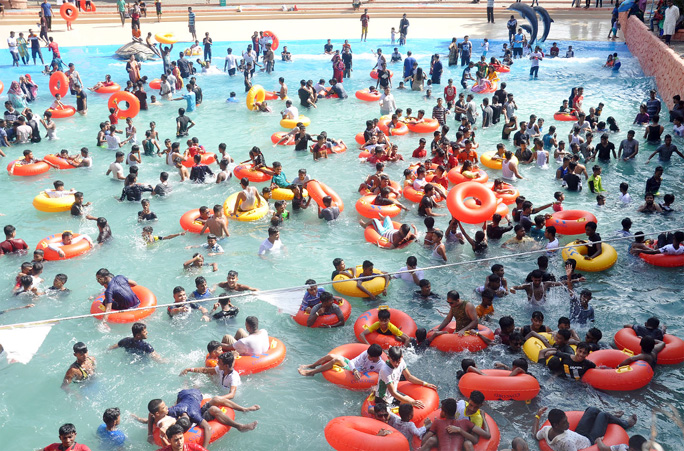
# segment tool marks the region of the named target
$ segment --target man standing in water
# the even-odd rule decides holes
[[[82,342],[77,342],[73,347],[74,356],[76,357],[76,361],[71,365],[65,374],[61,388],[67,390],[72,381],[82,382],[86,380],[95,373],[96,367],[96,361],[94,357],[89,356],[87,346]]]

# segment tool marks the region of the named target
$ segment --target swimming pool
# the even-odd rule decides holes
[[[57,179],[84,192],[86,201],[94,202],[91,214],[108,218],[116,240],[78,259],[46,264],[44,274],[49,283],[57,272],[69,275],[70,296],[38,300],[36,308],[3,314],[2,324],[87,313],[92,297],[101,291],[93,275],[101,266],[129,277],[153,290],[160,303],[171,302],[173,286],[180,285],[192,292],[196,276],[202,275],[212,284],[223,281],[228,270],[238,270],[241,282],[264,289],[301,285],[308,278],[327,281],[334,257],[343,257],[349,266],[370,258],[380,270],[399,270],[409,255],[417,255],[420,266],[431,266],[430,251],[417,245],[398,251],[384,251],[365,242],[354,209],[358,184],[373,168],[358,161],[353,136],[364,129],[365,120],[379,115],[378,106],[355,100],[353,92],[372,83],[368,74],[375,61],[369,50],[380,46],[388,54],[393,46],[379,41],[359,44],[353,41],[355,71],[345,87],[351,98],[345,102],[322,100],[317,110],[305,112],[312,119],[311,132],[324,131],[351,144],[348,152],[314,164],[309,153],[296,154],[288,147],[271,148],[270,136],[278,127],[280,102],[273,102],[275,114],[255,114],[245,111],[242,78],[219,75],[197,76],[205,96],[203,105],[190,116],[198,125],[191,132],[212,152],[224,141],[235,161],[244,161],[251,146],[260,146],[269,162],[280,160],[290,180],[300,167],[332,186],[344,199],[347,208],[338,222],[327,226],[311,210],[296,214],[280,231],[287,252],[263,261],[255,253],[267,234],[268,222],[248,223],[231,222],[224,255],[206,260],[219,263],[219,272],[184,272],[182,265],[194,252],[183,247],[203,243],[202,238],[188,235],[147,248],[140,239],[141,227],[136,221],[137,203],[117,203],[122,185],[103,176],[114,157],[112,152],[94,147],[98,124],[106,118],[106,97],[89,92],[89,115],[58,120],[58,141],[28,145],[38,157],[66,147],[73,154],[86,145],[94,158],[94,169],[53,172],[33,178],[1,176],[4,195],[2,224],[14,224],[32,249],[41,238],[69,229],[96,236],[95,223],[73,219],[67,214],[45,214],[32,209],[31,199]],[[435,326],[443,319],[435,309],[447,310],[444,301],[421,305],[400,280],[392,282],[387,298],[375,303],[350,298],[353,308],[350,324],[337,330],[308,330],[296,324],[278,308],[291,305],[293,294],[235,301],[241,310],[237,319],[226,324],[201,323],[198,316],[171,320],[161,310],[148,319],[149,341],[169,364],[140,361],[121,351],[105,350],[131,332],[127,325],[113,325],[111,332],[100,333],[91,319],[56,324],[31,364],[6,367],[0,386],[0,426],[8,449],[34,449],[56,441],[56,429],[66,421],[76,424],[80,442],[96,448],[95,432],[105,408],[117,406],[123,411],[121,428],[129,436],[128,449],[157,449],[145,443],[147,429],[131,420],[129,413],[144,415],[148,400],[159,397],[172,404],[179,389],[197,385],[207,394],[220,393],[215,385],[203,375],[177,377],[183,367],[202,365],[207,342],[242,326],[246,315],[258,315],[262,326],[288,346],[288,356],[282,367],[245,378],[235,401],[243,405],[260,404],[260,412],[237,415],[237,421],[260,421],[256,431],[242,434],[235,431],[210,447],[217,451],[237,448],[270,449],[280,445],[288,449],[328,449],[322,432],[326,422],[339,415],[358,415],[364,395],[334,387],[320,377],[302,378],[296,371],[299,364],[312,362],[336,346],[354,341],[352,322],[365,310],[387,303],[410,314],[422,328]],[[519,120],[535,113],[565,137],[570,127],[551,117],[573,86],[585,86],[585,107],[606,103],[603,116],[614,116],[623,131],[610,138],[617,146],[654,81],[645,77],[623,43],[572,42],[577,58],[542,61],[539,81],[529,81],[526,62],[516,62],[510,74],[501,75],[519,104]],[[684,336],[678,318],[684,313],[680,286],[672,271],[657,269],[627,255],[627,243],[618,243],[619,263],[608,271],[588,275],[584,286],[593,290],[597,321],[607,343],[618,328],[657,314],[673,334]],[[542,405],[578,411],[589,405],[637,413],[641,419],[632,432],[647,435],[650,409],[669,402],[684,410],[682,374],[679,368],[659,366],[649,387],[636,393],[602,393],[575,383],[550,378],[542,367],[530,366],[544,388],[531,404],[507,402],[489,403],[487,408],[502,431],[502,444],[519,434],[533,442],[529,433],[534,414]],[[669,216],[643,216],[635,212],[646,179],[657,164],[642,165],[649,147],[643,145],[637,162],[604,165],[603,176],[609,195],[606,207],[597,210],[591,193],[567,194],[565,207],[595,210],[602,236],[609,238],[627,215],[634,221],[633,231],[675,228],[680,212]],[[179,184],[177,175],[170,170],[174,191],[167,199],[152,199],[152,209],[161,219],[153,225],[157,235],[180,232],[179,218],[186,210],[222,202],[239,188],[234,180],[228,186]],[[256,76],[254,82],[275,90],[279,76],[284,76],[293,94],[300,79],[331,78],[330,56],[320,54],[324,41],[287,42],[296,62],[288,64],[277,61],[275,74]],[[116,47],[63,48],[63,60],[74,62],[89,87],[109,73],[120,84],[126,83],[125,62],[111,58]],[[432,353],[407,357],[413,374],[438,385],[441,399],[459,395],[454,374],[463,356]],[[428,272],[433,289],[444,298],[447,291],[456,288],[465,298],[477,299],[472,290],[481,284],[491,264],[475,264]],[[71,346],[83,340],[98,360],[98,378],[66,395],[58,388],[72,359]],[[520,167],[525,180],[516,185],[535,204],[550,202],[558,186],[551,171]],[[161,138],[173,138],[175,112],[185,102],[174,102],[145,111],[134,120],[141,140],[149,121],[155,120]],[[21,305],[25,300],[10,297],[11,281],[28,256],[5,256],[0,262],[5,308]],[[51,102],[39,66],[3,69],[4,84],[28,71],[40,87],[34,111],[43,111]],[[528,322],[531,311],[522,293],[495,304],[495,318],[511,313],[519,326]],[[502,259],[509,283],[520,283],[535,266],[534,257]],[[412,40],[409,47],[424,68],[433,52],[445,53],[448,41]],[[549,325],[568,313],[567,296],[555,289],[544,311]],[[160,171],[169,170],[162,159],[144,158],[138,181],[156,184]],[[662,192],[672,192],[681,200],[680,161],[667,165]],[[430,110],[434,104],[409,91],[394,93],[399,107]],[[659,439],[672,451],[681,443],[675,424],[659,420]],[[473,356],[486,369],[495,359],[509,364],[513,357],[496,348]],[[498,125],[477,134],[481,151],[493,149],[502,131]],[[623,65],[618,74],[600,68],[608,52],[619,52]],[[617,204],[618,184],[626,180],[635,202],[626,208]],[[418,136],[410,134],[396,139],[407,160],[417,144]],[[449,262],[473,260],[471,249],[459,247],[448,249]],[[144,63],[142,73],[152,79],[161,73],[161,63]],[[424,230],[414,208],[399,218]],[[407,164],[389,164],[387,172],[397,181]],[[215,64],[220,65],[228,43],[214,44]],[[460,80],[461,68],[447,68],[442,79]],[[238,92],[239,105],[224,103],[230,91]],[[491,244],[488,256],[511,254]],[[555,275],[563,273],[561,260],[550,263]],[[12,147],[8,155],[18,157],[24,147]],[[232,42],[236,54],[247,44]],[[438,218],[437,225],[444,229],[448,218]],[[480,41],[474,40],[475,55],[479,55]],[[491,49],[501,49],[501,42],[491,42]],[[569,43],[558,42],[563,51]]]

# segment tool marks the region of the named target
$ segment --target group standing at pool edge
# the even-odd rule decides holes
[[[366,211],[382,210],[382,214],[372,214],[362,224],[365,230],[373,229],[378,237],[368,241],[380,246],[383,239],[389,248],[400,248],[419,241],[416,227],[407,223],[396,226],[385,213],[389,211],[411,211],[409,200],[396,201],[401,192],[405,198],[407,189],[416,193],[418,216],[424,217],[425,231],[422,245],[432,252],[431,257],[438,264],[446,263],[454,252],[448,252],[445,244],[468,243],[476,256],[496,245],[501,237],[512,230],[516,235],[503,243],[504,247],[516,250],[541,250],[544,254],[538,260],[539,269],[531,272],[528,279],[509,288],[502,263],[494,264],[482,287],[476,287],[477,294],[462,296],[453,289],[445,295],[449,309],[443,322],[432,331],[418,327],[411,335],[407,332],[411,319],[397,316],[403,312],[381,306],[368,312],[357,338],[367,348],[353,357],[332,352],[310,365],[301,365],[299,373],[306,376],[329,371],[347,374],[357,381],[371,373],[378,373],[369,398],[362,411],[362,416],[372,416],[381,423],[376,438],[387,441],[391,437],[406,436],[409,445],[418,435],[421,439],[420,449],[476,449],[494,438],[492,429],[496,427],[491,417],[481,412],[480,408],[496,400],[485,395],[494,383],[489,379],[483,379],[482,385],[457,402],[454,398],[443,399],[440,403],[428,394],[438,388],[410,373],[404,355],[407,347],[420,354],[428,347],[441,348],[471,338],[483,349],[488,345],[505,347],[517,353],[526,343],[544,348],[535,363],[549,357],[547,365],[551,374],[583,380],[584,374],[596,374],[597,366],[589,357],[589,351],[599,352],[607,348],[601,340],[602,331],[591,327],[584,338],[569,326],[571,322],[585,328],[593,324],[592,292],[587,289],[578,289],[577,284],[586,284],[586,279],[574,270],[593,271],[613,249],[597,234],[599,223],[584,211],[578,220],[563,208],[564,191],[556,192],[555,201],[536,207],[517,192],[525,187],[514,182],[523,178],[518,164],[533,164],[540,168],[548,167],[552,157],[560,166],[556,172],[556,178],[563,181],[563,188],[569,192],[581,190],[583,180],[591,192],[597,194],[597,208],[605,202],[606,194],[601,179],[601,167],[611,163],[611,157],[627,162],[634,161],[639,151],[639,137],[632,131],[619,145],[617,153],[609,138],[616,121],[601,121],[602,105],[584,112],[582,87],[578,87],[558,111],[559,121],[568,119],[573,122],[568,138],[568,151],[563,140],[558,140],[553,126],[546,133],[543,119],[535,116],[528,122],[518,121],[514,96],[506,91],[506,84],[497,79],[497,72],[523,53],[523,46],[518,47],[514,34],[513,51],[505,50],[501,62],[492,57],[489,63],[484,58],[476,64],[469,60],[474,51],[467,38],[448,53],[450,66],[453,50],[457,61],[460,55],[465,90],[470,69],[477,67],[476,86],[492,89],[491,103],[486,97],[478,108],[473,95],[458,97],[452,79],[444,89],[444,98],[435,98],[432,112],[419,111],[415,117],[409,109],[398,109],[392,94],[393,87],[388,63],[381,51],[377,52],[376,76],[378,80],[375,89],[382,86],[384,94],[378,94],[381,112],[388,116],[379,120],[368,119],[367,130],[362,133],[363,149],[372,152],[367,157],[376,169],[364,182],[360,192],[370,197]],[[142,145],[146,157],[163,156],[169,166],[178,169],[181,182],[186,178],[197,183],[232,183],[232,167],[242,189],[235,197],[213,207],[201,206],[197,212],[190,215],[187,224],[198,228],[199,233],[208,232],[207,243],[200,246],[203,250],[186,263],[188,268],[206,266],[218,270],[218,263],[205,263],[203,254],[225,261],[222,255],[230,242],[228,219],[241,220],[259,208],[271,220],[268,236],[254,253],[263,258],[273,258],[286,247],[279,238],[282,230],[287,230],[288,221],[297,221],[297,214],[309,206],[314,188],[322,192],[314,201],[318,206],[318,217],[327,221],[335,221],[344,211],[338,196],[320,181],[309,177],[305,168],[299,169],[297,178],[288,180],[283,165],[276,161],[269,166],[258,147],[253,148],[248,159],[236,168],[225,144],[219,147],[220,157],[213,153],[213,160],[208,161],[210,153],[197,138],[189,139],[186,152],[170,140],[163,151],[157,143],[159,138],[151,123]],[[241,383],[240,374],[245,368],[239,368],[250,356],[269,355],[278,343],[260,326],[256,315],[245,318],[245,328],[207,345],[208,354],[204,366],[187,368],[182,375],[192,372],[217,376],[221,390],[229,392],[223,396],[207,397],[197,390],[180,390],[174,407],[167,407],[161,399],[152,399],[148,405],[148,416],[139,420],[148,424],[149,440],[158,444],[165,450],[201,450],[208,446],[215,430],[226,432],[232,426],[244,432],[255,428],[256,422],[245,424],[234,421],[234,410],[245,412],[258,410],[260,406],[243,407],[232,400]],[[515,205],[509,221],[507,205],[505,214],[492,210],[485,220],[470,221],[458,215],[477,209],[477,205],[457,209],[455,213],[450,206],[448,227],[443,231],[436,227],[435,219],[439,220],[442,200],[452,205],[447,193],[452,177],[462,177],[466,184],[479,183],[488,174],[477,165],[490,167],[478,158],[475,131],[489,128],[501,122],[505,123],[502,134],[503,141],[513,132],[514,153],[503,146],[491,152],[487,161],[501,169],[502,180],[497,179],[489,190],[494,194],[492,206],[505,205],[504,196]],[[40,274],[46,266],[59,264],[50,261],[79,255],[69,253],[78,243],[87,253],[99,245],[105,245],[112,235],[105,217],[92,216],[87,212],[102,206],[91,206],[83,200],[84,194],[74,190],[64,191],[55,181],[55,190],[46,190],[46,198],[59,199],[72,195],[74,200],[69,206],[72,215],[96,221],[100,232],[97,240],[70,232],[46,239],[45,245],[35,251],[33,262],[22,265],[15,290],[17,295],[32,301],[42,295]],[[139,167],[144,167],[136,137],[137,132],[132,118],[128,118],[125,131],[116,129],[117,121],[126,117],[115,103],[108,121],[103,122],[98,140],[117,152],[115,160],[109,167],[113,178],[125,181],[120,200],[141,202],[142,208],[137,217],[142,224],[156,219],[148,199],[141,199],[145,192],[160,196],[168,195],[172,189],[167,171],[160,174],[160,183],[155,187],[137,182]],[[580,418],[553,408],[548,413],[549,425],[539,425],[546,408],[539,409],[533,421],[535,437],[554,450],[580,449],[596,442],[601,451],[619,443],[604,444],[602,437],[613,424],[626,429],[634,425],[637,417],[631,416],[626,420],[590,407]],[[186,316],[196,309],[203,321],[235,316],[239,310],[231,301],[231,295],[255,289],[237,283],[237,272],[229,271],[227,281],[210,288],[203,276],[195,279],[196,290],[187,297],[184,287],[173,288],[173,297],[178,306],[167,308],[169,316]],[[543,325],[543,314],[538,311],[533,312],[531,324],[518,329],[509,316],[502,316],[497,323],[501,327],[494,332],[479,323],[487,321],[500,309],[505,296],[515,295],[517,290],[526,291],[529,303],[542,308],[549,293],[555,286],[567,288],[568,318],[559,318],[557,332]],[[161,77],[159,96],[166,100],[187,100],[186,108],[181,108],[176,122],[177,138],[188,137],[194,122],[185,113],[193,113],[201,104],[202,92],[193,76],[193,68],[181,52],[179,60],[170,62],[168,72]],[[336,259],[333,289],[347,296],[385,299],[391,275],[378,271],[368,259],[358,266],[347,269],[342,259]],[[120,314],[143,305],[141,287],[134,281],[103,268],[96,273],[96,281],[106,289],[100,301],[102,319],[109,324]],[[674,337],[670,336],[666,346],[664,325],[660,325],[657,318],[649,318],[645,325],[629,325],[615,336],[633,334],[638,343],[630,349],[637,355],[631,360],[625,355],[618,365],[646,362],[652,369],[666,348],[673,349]],[[320,317],[329,317],[332,322],[328,327],[343,327],[346,321],[342,308],[347,300],[335,297],[311,280],[304,282],[309,287],[302,302],[302,315],[308,315],[305,325],[313,328]],[[413,154],[412,167],[408,168],[403,183],[392,181],[384,171],[386,164],[402,164],[403,157],[398,153],[392,138],[404,126],[408,131],[429,124],[436,124],[432,130],[434,138],[427,149],[426,139]],[[659,155],[659,161],[668,162],[673,153],[683,156],[672,142],[672,135],[663,135],[665,119],[657,93],[653,92],[634,122],[636,126],[646,124],[646,143],[658,143],[662,134],[664,141],[651,156]],[[299,110],[290,101],[283,113],[283,119],[293,121],[294,129],[280,140],[291,137],[296,150],[306,150],[310,141],[316,143],[313,149],[315,160],[336,158],[333,149],[345,143],[322,132],[315,138],[308,134]],[[665,234],[644,244],[644,232],[636,232],[630,253],[648,256],[675,257],[684,255],[684,235],[680,232]],[[438,56],[432,59],[429,70],[423,71],[408,52],[404,64],[404,82],[413,90],[420,91],[427,86],[426,97],[430,102],[433,89],[441,84],[442,66]],[[5,121],[17,121],[12,133],[0,130],[0,138],[11,144],[6,151],[29,142],[39,128],[31,111],[14,106],[5,113]],[[416,290],[416,299],[421,302],[434,302],[442,293],[433,294],[425,269],[418,267],[415,257],[409,257],[402,273],[396,274],[406,290]],[[634,212],[672,214],[674,196],[668,193],[662,197],[663,203],[657,202],[664,169],[658,165],[653,176],[646,181],[645,203]],[[130,336],[121,339],[111,347],[145,355],[161,363],[165,360],[147,341],[147,327],[134,317]],[[67,390],[72,381],[84,381],[96,373],[96,359],[88,354],[86,343],[78,342],[72,349],[77,360],[67,370],[62,386]],[[570,250],[563,249],[566,274],[556,282],[555,276],[548,271],[548,259],[561,253],[557,235],[586,235],[583,251],[567,256]],[[102,441],[120,445],[125,439],[117,428],[121,414],[117,407],[105,410],[98,434]],[[303,80],[298,92],[299,109],[314,107],[331,93],[324,80],[318,86]],[[249,93],[255,87],[252,83],[261,48],[258,40],[243,54],[244,64],[234,63],[233,71],[241,67],[245,77],[245,90]],[[147,80],[133,62],[127,69],[128,77],[135,77],[129,89],[143,108]],[[75,444],[76,430],[72,424],[65,424],[59,429],[60,444],[50,445],[44,449],[88,449],[85,445]],[[15,227],[7,226],[4,230],[7,239],[0,244],[1,253],[27,252],[29,246],[16,236]],[[56,163],[46,157],[44,161],[24,151],[24,157],[13,164],[13,173],[18,176],[21,168],[42,163],[50,170]],[[679,137],[684,129],[681,125],[684,103],[676,98],[675,107],[671,112],[672,134]],[[68,80],[79,105],[77,111],[87,111],[85,100],[78,96],[82,82],[72,65]],[[87,148],[77,156],[59,157],[73,167],[90,167],[93,163]],[[146,244],[153,245],[159,241],[169,240],[186,232],[162,236],[154,235],[152,227],[146,226],[142,233]],[[351,54],[351,45],[346,41],[341,56],[333,57],[333,85],[343,82],[334,75],[347,69],[334,65],[341,61],[345,65],[344,54]],[[527,376],[527,361],[516,359],[509,370],[511,378]],[[645,439],[635,434],[627,442],[624,435],[618,435],[626,449],[638,450]],[[479,369],[463,359],[464,377],[475,374],[486,378],[488,369]],[[539,62],[546,56],[535,50],[530,56],[531,62],[530,76],[537,76]],[[66,275],[59,273],[49,291],[65,293]],[[448,135],[451,130],[446,121],[452,115],[457,118],[458,130],[453,141]],[[173,99],[173,91],[185,79],[190,81],[182,97]],[[400,28],[400,45],[405,43],[409,20],[404,16]],[[579,233],[562,228],[568,219],[581,222]],[[631,203],[627,187],[621,187],[616,202]],[[624,218],[621,236],[630,237],[631,219]],[[518,436],[510,446],[516,450],[527,449],[527,444]],[[283,100],[288,93],[284,78],[276,96]],[[356,294],[343,293],[342,283],[355,276],[361,278],[344,287]],[[330,436],[344,435],[348,429],[344,424]],[[583,163],[596,162],[590,177]],[[250,184],[265,181],[268,185],[260,191]],[[479,227],[474,234],[464,229],[464,223]],[[534,169],[525,172],[528,178],[542,176]],[[481,303],[476,305],[465,298],[481,296]],[[591,138],[600,133],[600,143],[593,147]],[[215,161],[220,169],[215,178],[211,166]],[[131,151],[127,154],[118,150],[131,143]],[[124,174],[122,165],[125,157],[130,174]],[[534,215],[550,208],[554,215]],[[573,433],[568,417],[577,418]],[[428,407],[437,412],[430,418],[425,411]],[[333,92],[345,102],[339,87]],[[226,295],[213,296],[220,287]],[[152,314],[150,309],[130,313]],[[271,212],[269,201],[278,198]],[[124,133],[127,138],[122,141],[115,135]],[[287,211],[287,201],[291,202],[293,213]],[[379,342],[395,344],[397,346],[379,346]],[[191,436],[198,443],[185,443]],[[194,15],[190,31],[195,33]],[[265,52],[273,52],[268,41]],[[412,397],[415,391],[426,398]],[[14,89],[15,98],[23,99]],[[459,286],[461,293],[470,291]],[[332,49],[326,43],[325,53]],[[357,202],[357,210],[364,216],[361,209]],[[498,224],[507,220],[507,227]],[[169,76],[173,77],[174,84],[169,83]],[[51,118],[47,113],[45,119],[48,123]],[[335,180],[326,180],[332,186]],[[483,117],[480,125],[479,110]]]

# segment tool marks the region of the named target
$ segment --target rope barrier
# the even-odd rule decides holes
[[[301,285],[292,287],[279,288],[259,291],[217,296],[200,300],[191,300],[166,304],[159,304],[155,306],[141,307],[125,310],[126,312],[164,308],[171,306],[180,306],[195,303],[203,303],[209,301],[217,301],[221,298],[228,297],[232,299],[249,296],[306,290],[310,285]],[[427,271],[474,264],[480,264],[491,261],[499,261],[503,259],[510,259],[516,257],[545,253],[549,252],[546,248],[498,256],[430,266],[416,269],[423,271]],[[0,330],[5,329],[28,327],[99,316],[103,316],[105,313],[89,314],[80,315],[4,325],[0,325]],[[579,244],[571,244],[558,248],[557,252],[564,248],[572,248],[591,244],[606,243],[634,239],[633,235],[606,239],[596,242],[587,241]],[[644,232],[644,235],[671,233],[681,229],[670,229],[662,231]],[[411,273],[411,270],[382,273],[391,276],[402,274]],[[331,285],[340,281],[328,281],[315,284],[319,286]],[[349,281],[367,280],[367,277],[359,277],[344,280]],[[113,310],[110,314],[117,313]]]

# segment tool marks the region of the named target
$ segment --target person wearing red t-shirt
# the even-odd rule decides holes
[[[10,225],[6,225],[4,228],[4,232],[6,237],[6,240],[0,243],[0,255],[17,252],[28,249],[28,245],[24,240],[15,238],[16,230],[14,226]]]
[[[61,443],[54,443],[42,449],[42,451],[91,451],[89,447],[85,445],[76,443],[75,441],[77,433],[74,425],[69,423],[62,425],[59,429],[59,438]]]
[[[476,165],[478,160],[478,157],[476,152],[472,150],[472,143],[467,138],[464,142],[465,147],[461,149],[461,150],[457,156],[459,163],[463,163],[464,161],[468,160],[472,162]]]
[[[453,84],[453,79],[449,79],[448,81],[448,85],[444,88],[444,97],[447,103],[447,105],[454,102],[457,94],[457,92],[456,88]]]
[[[175,424],[167,428],[166,435],[171,445],[159,449],[158,451],[208,451],[202,446],[195,443],[185,443],[184,432],[183,428],[179,424]]]
[[[425,148],[426,144],[426,142],[425,138],[420,138],[419,142],[419,146],[413,152],[412,157],[415,158],[423,158],[427,156],[427,152]]]
[[[48,50],[52,52],[53,54],[53,62],[54,60],[55,59],[61,59],[61,56],[58,45],[53,39],[54,38],[50,37],[49,40]]]
[[[448,178],[446,175],[446,170],[443,165],[439,165],[436,169],[433,177],[430,183],[440,185],[446,190],[448,190],[448,185],[449,183]]]

